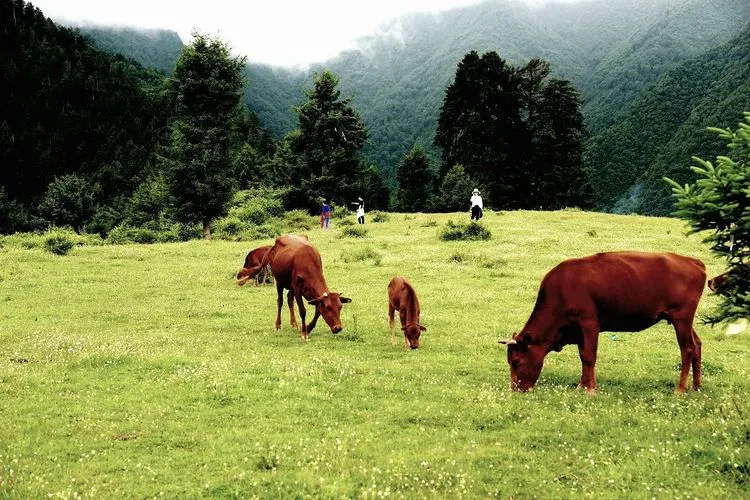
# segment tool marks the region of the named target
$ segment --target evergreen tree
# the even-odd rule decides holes
[[[476,188],[482,192],[484,206],[488,204],[489,197],[485,191],[475,183],[467,173],[461,164],[457,164],[452,167],[445,176],[441,185],[438,198],[433,201],[434,210],[448,212],[464,212],[469,210],[471,192]]]
[[[172,125],[172,142],[164,162],[167,181],[176,204],[176,216],[184,222],[197,222],[202,224],[204,237],[210,238],[210,221],[223,214],[236,182],[233,175],[231,148],[233,141],[233,126],[244,85],[244,58],[231,57],[229,47],[220,39],[193,32],[194,41],[185,47],[176,65],[172,82],[177,101],[176,118]]]
[[[458,66],[454,82],[446,91],[434,143],[442,149],[443,161],[441,170],[443,174],[455,164],[462,163],[467,173],[493,193],[492,206],[510,208],[537,208],[552,209],[570,205],[589,206],[591,189],[586,181],[582,155],[582,143],[585,133],[578,94],[569,82],[550,78],[549,63],[533,58],[524,68],[514,68],[491,51],[481,57],[471,51]]]
[[[722,299],[715,314],[709,320],[713,322],[746,318],[750,307],[750,191],[750,112],[745,112],[745,123],[740,123],[737,130],[713,128],[709,129],[727,142],[729,149],[728,156],[717,156],[715,167],[711,162],[692,157],[700,166],[692,167],[693,172],[700,177],[695,183],[681,186],[669,178],[664,179],[671,184],[676,201],[676,216],[687,220],[693,233],[710,231],[703,241],[710,244],[712,252],[726,260],[731,276],[721,287],[720,292]]]
[[[363,167],[359,152],[367,140],[367,132],[360,118],[351,106],[351,98],[342,99],[338,90],[339,80],[332,72],[327,70],[315,76],[313,89],[303,91],[308,100],[296,108],[300,132],[292,143],[293,151],[300,156],[305,167],[306,175],[302,180],[312,200],[321,196],[343,202],[357,196],[356,191]]]
[[[522,117],[522,103],[519,89],[520,79],[517,70],[494,52],[488,52],[480,56],[473,50],[458,64],[454,82],[447,88],[441,109],[434,144],[442,149],[442,163],[441,172],[443,176],[453,165],[460,163],[479,181],[493,190],[497,206],[512,207],[523,206],[523,201],[529,194],[519,187],[527,181],[519,160],[527,149],[528,135]]]
[[[398,210],[406,212],[415,212],[426,211],[427,201],[430,195],[431,177],[431,171],[429,165],[429,161],[423,149],[417,144],[402,160],[397,167],[396,172],[396,178],[399,186],[397,192],[396,198]]]

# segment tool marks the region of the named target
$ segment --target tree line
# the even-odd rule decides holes
[[[587,183],[583,180],[580,153],[584,131],[578,94],[567,81],[549,78],[549,64],[534,59],[521,69],[508,64],[493,52],[467,54],[456,70],[455,82],[446,91],[434,144],[443,152],[440,165],[432,165],[429,156],[417,146],[398,163],[398,187],[391,193],[377,168],[364,162],[362,152],[370,136],[350,97],[342,97],[339,78],[328,69],[315,74],[295,112],[298,127],[277,141],[241,103],[245,87],[244,59],[232,56],[223,40],[196,32],[191,44],[183,48],[171,77],[118,55],[113,56],[93,48],[77,32],[55,25],[33,6],[21,0],[2,0],[2,103],[0,122],[0,161],[3,165],[0,193],[0,231],[39,230],[51,224],[104,234],[118,225],[200,224],[208,237],[212,221],[224,213],[228,200],[236,190],[264,187],[282,188],[285,207],[316,211],[323,200],[344,206],[361,195],[370,208],[416,211],[464,209],[471,189],[479,186],[487,192],[488,205],[500,208],[554,208],[571,204],[587,206]]]

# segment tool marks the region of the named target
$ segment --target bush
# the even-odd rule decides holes
[[[350,226],[347,226],[341,229],[341,237],[350,237],[359,238],[364,237],[367,233],[366,229],[360,225],[354,225]]]
[[[455,223],[450,219],[440,231],[440,239],[445,241],[464,240],[472,241],[483,240],[488,240],[492,237],[490,231],[482,225],[473,221],[467,224],[461,223]]]
[[[43,245],[46,250],[56,255],[65,255],[69,253],[72,248],[76,245],[78,239],[76,233],[72,231],[59,229],[61,230],[52,230],[44,235]]]
[[[292,210],[285,213],[282,219],[284,227],[292,230],[309,230],[314,226],[318,224],[318,218],[311,216],[305,211],[296,209],[297,210]]]
[[[351,219],[343,219],[339,221],[338,220],[337,224],[342,227],[351,226],[355,225],[355,222]]]
[[[92,190],[84,178],[74,174],[69,174],[56,179],[49,185],[42,201],[39,206],[39,210],[45,218],[57,225],[67,225],[77,229],[81,229],[93,214],[94,207]]]
[[[378,267],[381,263],[381,257],[375,250],[368,246],[364,248],[351,251],[345,251],[342,255],[342,260],[347,263],[359,262],[369,260],[373,260],[373,263]]]
[[[236,216],[228,216],[216,221],[214,228],[215,235],[220,238],[227,236],[235,236],[248,229],[251,226]]]
[[[376,211],[374,211],[370,213],[370,217],[371,221],[375,223],[388,222],[390,219],[390,215],[386,212]]]

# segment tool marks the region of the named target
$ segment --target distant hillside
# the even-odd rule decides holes
[[[157,68],[170,75],[184,45],[177,33],[173,31],[160,29],[148,29],[117,27],[105,27],[85,26],[78,29],[96,47],[114,54],[118,53],[134,59],[145,66]]]
[[[750,110],[750,25],[742,35],[720,47],[713,50],[670,71],[658,80],[654,86],[637,99],[622,118],[596,136],[591,142],[588,163],[596,191],[600,209],[616,211],[666,215],[672,211],[672,200],[669,187],[661,180],[666,175],[682,183],[692,181],[694,177],[689,169],[691,155],[713,160],[717,154],[726,154],[725,144],[704,129],[709,126],[735,128],[745,110]]]
[[[364,150],[366,160],[383,171],[386,181],[393,187],[395,167],[412,145],[421,144],[436,162],[437,152],[431,145],[445,88],[454,76],[457,62],[469,51],[495,51],[512,63],[520,66],[535,56],[550,61],[554,75],[570,80],[582,92],[584,117],[591,133],[587,169],[602,175],[603,183],[597,191],[597,202],[601,208],[612,209],[626,190],[632,187],[645,168],[624,171],[621,166],[645,158],[660,158],[659,165],[680,162],[677,148],[669,143],[674,126],[703,128],[698,119],[670,118],[662,123],[659,114],[649,114],[654,138],[610,146],[613,137],[627,137],[621,130],[632,125],[630,105],[645,99],[661,75],[738,36],[750,21],[750,3],[746,0],[596,0],[531,7],[516,0],[497,0],[435,14],[414,14],[394,20],[375,34],[359,40],[359,49],[348,51],[305,72],[249,63],[246,104],[277,138],[298,126],[293,109],[302,99],[302,89],[311,87],[314,72],[329,68],[340,77],[343,96],[353,96],[353,103],[368,128],[371,140]],[[134,35],[138,43],[119,42],[118,51],[143,63],[150,52],[145,35]],[[106,29],[91,34],[103,48]],[[650,98],[670,102],[674,99],[664,92]],[[180,53],[175,47],[167,58],[169,66]],[[627,210],[649,210],[635,202]],[[601,158],[608,151],[617,158]],[[120,32],[110,38],[124,37],[128,33]],[[151,39],[153,50],[161,43]],[[711,110],[707,110],[708,117],[717,115]],[[680,134],[692,135],[687,129]]]
[[[375,164],[391,179],[396,164],[416,142],[430,148],[445,87],[453,78],[457,62],[470,50],[494,50],[514,64],[523,64],[534,56],[549,60],[554,74],[572,81],[582,92],[587,125],[593,133],[612,123],[626,110],[629,103],[666,71],[736,36],[750,19],[750,3],[745,0],[706,1],[702,0],[634,0],[594,1],[571,4],[552,4],[538,9],[516,1],[499,0],[436,14],[414,14],[394,21],[379,33],[360,40],[360,50],[348,51],[331,60],[313,67],[312,71],[329,68],[340,76],[343,94],[354,96],[354,104],[370,130],[371,140],[365,151],[367,160]],[[260,74],[255,66],[249,66],[248,103],[269,128],[278,134],[295,121],[292,107],[300,99],[299,86],[309,86],[310,74],[291,77],[288,72],[270,81],[268,67]]]

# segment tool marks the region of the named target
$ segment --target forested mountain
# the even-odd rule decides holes
[[[183,43],[177,33],[171,30],[118,27],[90,26],[86,25],[79,28],[80,32],[90,40],[94,46],[113,54],[120,54],[132,58],[145,66],[159,69],[168,74],[172,72],[175,62],[179,56],[183,47]]]
[[[1,215],[16,217],[15,227],[23,227],[32,223],[34,213],[26,217],[24,207],[36,206],[51,182],[69,175],[77,176],[68,184],[80,187],[85,185],[87,196],[93,196],[92,203],[110,201],[131,192],[147,174],[162,130],[167,122],[169,108],[162,73],[142,67],[135,61],[94,49],[79,35],[70,29],[59,27],[50,21],[36,8],[19,0],[0,0],[0,206]]]
[[[750,19],[750,3],[745,0],[634,0],[596,1],[568,4],[550,4],[538,9],[513,0],[498,0],[436,14],[415,14],[395,20],[376,34],[360,40],[360,49],[345,52],[324,64],[313,66],[312,72],[327,67],[340,76],[342,91],[354,96],[354,105],[362,115],[372,138],[365,150],[367,160],[377,165],[392,180],[394,167],[416,142],[431,150],[439,107],[458,61],[471,50],[481,52],[493,50],[513,64],[523,65],[535,56],[549,61],[554,75],[570,80],[583,94],[583,114],[592,133],[615,120],[631,100],[667,70],[736,36]],[[280,100],[282,96],[295,96],[300,82],[310,81],[311,77],[289,78],[288,72],[269,86],[253,84],[264,80],[250,66],[248,94],[267,107],[253,109],[272,131],[283,129],[282,123],[293,120],[292,102]]]
[[[697,156],[711,161],[725,150],[724,142],[704,130],[709,126],[735,128],[745,110],[750,110],[750,25],[739,37],[713,50],[670,71],[660,78],[652,88],[642,94],[616,123],[603,130],[591,140],[587,162],[596,193],[599,209],[665,215],[672,211],[671,189],[661,180],[664,175],[682,183],[693,181],[690,156]]]

